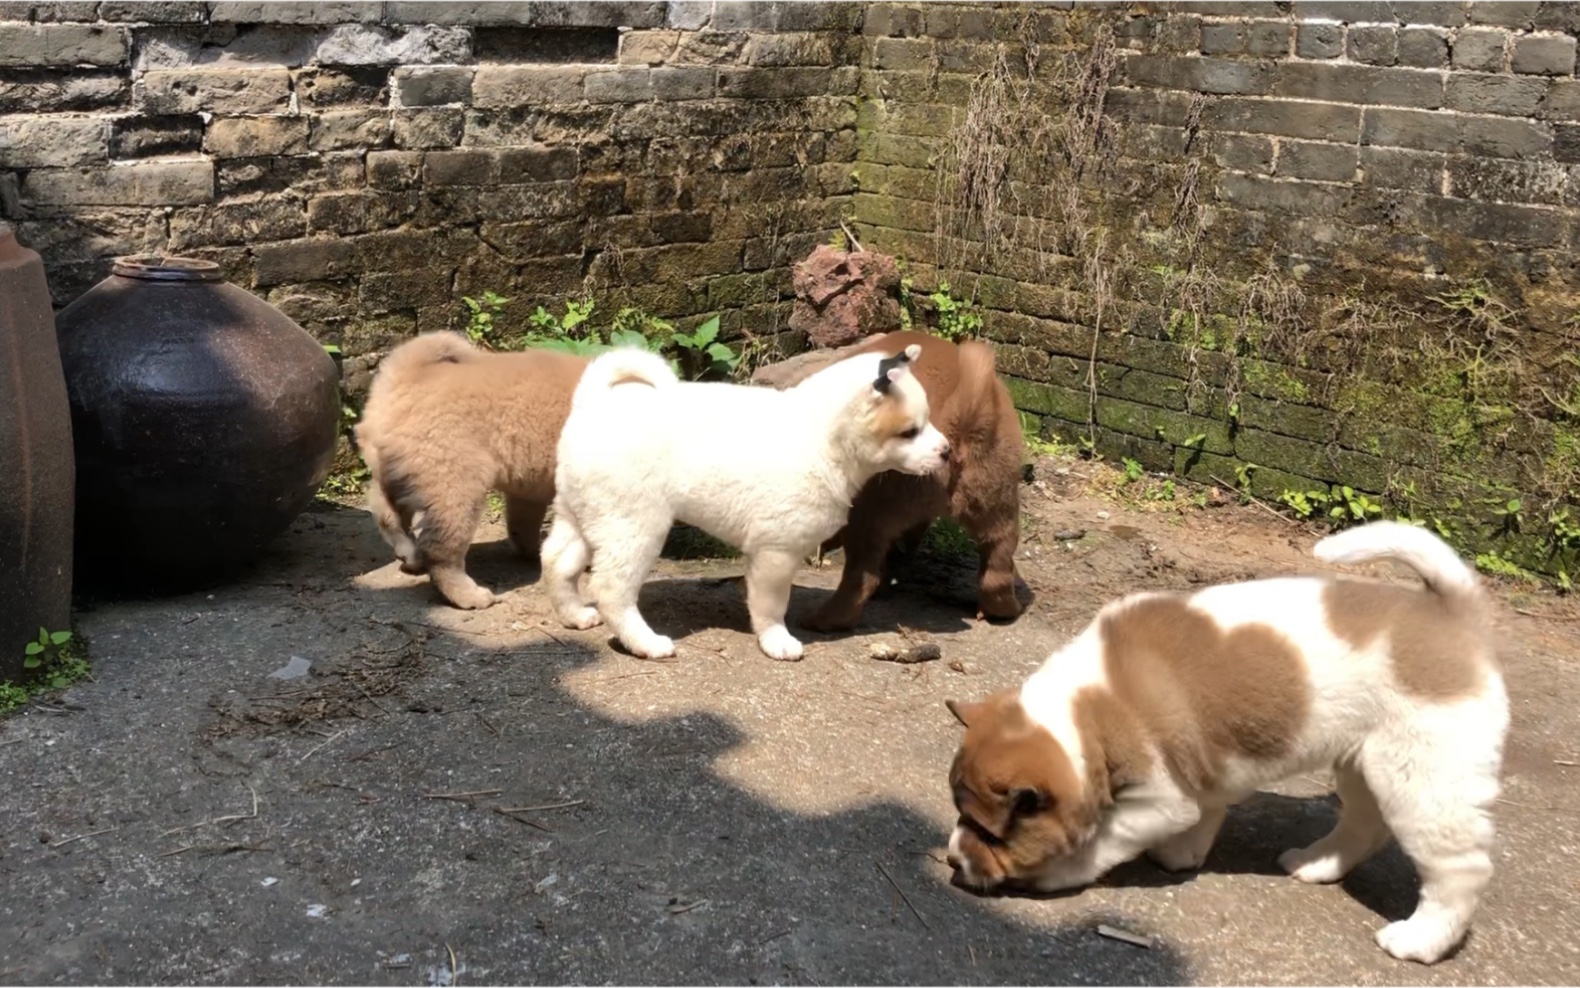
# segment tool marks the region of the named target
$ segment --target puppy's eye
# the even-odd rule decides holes
[[[911,440],[917,438],[922,430],[916,426],[903,432],[899,433],[899,438],[906,440]]]

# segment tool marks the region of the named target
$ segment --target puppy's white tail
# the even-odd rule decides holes
[[[1402,562],[1416,571],[1431,591],[1443,597],[1478,605],[1484,600],[1482,585],[1474,570],[1465,564],[1458,554],[1439,537],[1419,527],[1392,521],[1378,521],[1325,537],[1314,546],[1313,553],[1318,559],[1331,564],[1350,565],[1388,558]]]
[[[573,407],[597,398],[618,385],[629,383],[646,385],[655,388],[669,387],[678,383],[678,379],[666,360],[658,355],[638,348],[618,348],[602,354],[589,364],[578,385],[573,397]]]

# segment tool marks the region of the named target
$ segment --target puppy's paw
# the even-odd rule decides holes
[[[1377,932],[1376,941],[1383,950],[1397,959],[1427,964],[1435,963],[1449,953],[1459,940],[1457,933],[1449,925],[1433,920],[1413,918],[1390,924]]]
[[[669,658],[675,656],[675,647],[671,638],[654,634],[653,636],[635,641],[625,643],[628,649],[639,658],[655,660]]]
[[[560,615],[560,620],[566,627],[578,630],[587,630],[603,624],[602,618],[595,607],[588,605]]]
[[[1279,864],[1296,880],[1310,884],[1331,884],[1343,878],[1345,873],[1338,855],[1310,847],[1289,849],[1278,857]]]
[[[1200,869],[1206,858],[1207,852],[1184,842],[1167,842],[1147,850],[1147,856],[1160,867],[1169,872],[1179,872]]]
[[[782,626],[770,629],[759,636],[760,649],[770,658],[780,661],[799,661],[804,655],[803,645]]]
[[[475,585],[469,588],[453,588],[444,594],[450,603],[457,608],[469,610],[489,608],[495,601],[495,597],[493,593],[485,588]]]

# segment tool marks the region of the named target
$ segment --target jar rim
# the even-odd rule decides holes
[[[189,282],[214,282],[223,280],[223,273],[217,263],[198,258],[156,254],[122,256],[114,260],[113,273],[119,276],[147,280]]]

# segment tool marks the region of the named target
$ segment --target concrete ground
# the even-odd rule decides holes
[[[497,523],[480,533],[472,568],[485,584],[515,591],[488,612],[464,614],[438,604],[425,580],[399,575],[365,513],[323,505],[301,518],[249,579],[207,593],[151,602],[103,603],[78,615],[94,661],[94,680],[0,723],[0,983],[462,984],[503,983],[1045,983],[1552,984],[1580,982],[1580,792],[1580,624],[1568,602],[1516,588],[1499,590],[1513,708],[1496,877],[1466,948],[1433,969],[1392,961],[1373,944],[1373,931],[1412,909],[1417,884],[1411,864],[1393,848],[1335,887],[1305,887],[1279,874],[1276,854],[1321,836],[1335,815],[1323,778],[1299,778],[1236,809],[1203,872],[1176,878],[1135,862],[1083,893],[1055,899],[980,899],[950,887],[941,851],[953,816],[945,778],[959,733],[942,700],[977,697],[1018,682],[1108,599],[1124,592],[1310,569],[1311,534],[1254,506],[1156,510],[1142,497],[1111,497],[1106,467],[1044,459],[1027,494],[1022,570],[1036,597],[1027,615],[1005,627],[970,619],[971,562],[941,550],[919,561],[849,637],[815,638],[801,664],[767,661],[748,634],[736,561],[664,561],[642,603],[656,629],[681,641],[677,662],[644,663],[611,649],[604,631],[567,632],[551,621],[532,568],[511,556]],[[909,666],[871,660],[870,644],[902,641],[900,628],[941,645],[943,660]],[[838,578],[836,567],[801,572],[791,617],[810,611]],[[1148,949],[1098,935],[1100,922],[1154,938]]]

